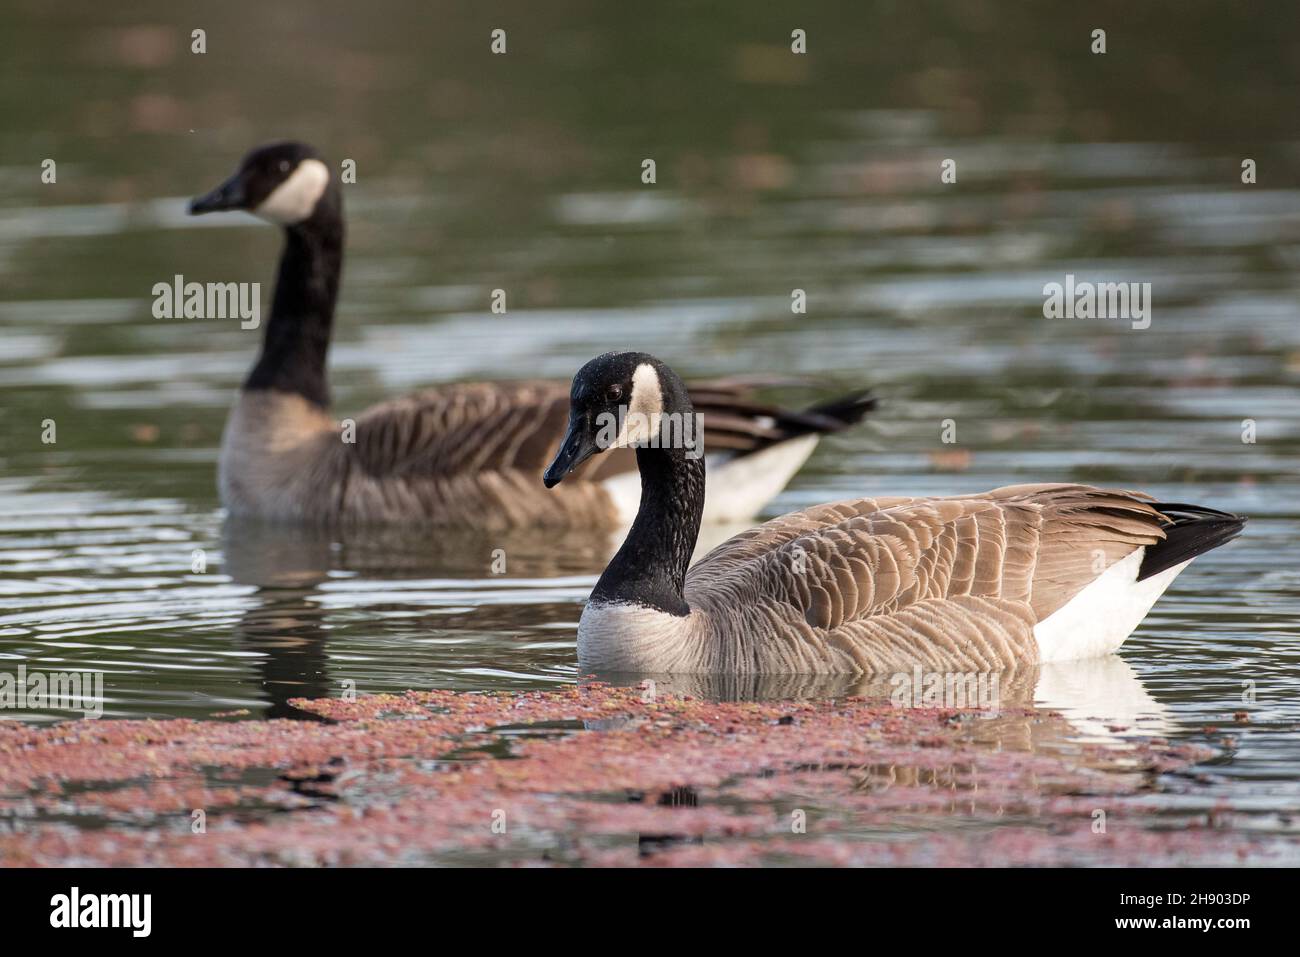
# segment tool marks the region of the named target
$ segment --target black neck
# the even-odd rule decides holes
[[[686,450],[679,448],[638,448],[636,452],[641,481],[641,500],[636,518],[623,545],[607,567],[592,593],[592,601],[618,601],[640,604],[679,616],[686,616],[690,610],[683,594],[686,572],[699,535],[705,495],[705,468],[702,456],[688,457]]]
[[[266,327],[261,355],[244,384],[245,389],[270,389],[297,394],[322,407],[329,406],[326,361],[342,265],[343,229],[341,218],[314,217],[309,222],[285,228],[286,241],[280,264],[270,317]]]

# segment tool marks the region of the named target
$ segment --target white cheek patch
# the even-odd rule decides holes
[[[252,212],[259,217],[280,225],[291,225],[309,218],[329,183],[329,170],[321,160],[309,158],[302,161],[289,177],[282,183],[257,207]]]
[[[613,447],[624,447],[647,444],[659,433],[660,421],[663,411],[663,396],[659,378],[653,366],[641,363],[635,370],[632,381],[632,392],[619,435]]]

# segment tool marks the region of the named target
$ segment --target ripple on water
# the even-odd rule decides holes
[[[474,376],[568,376],[583,358],[634,339],[693,376],[769,372],[810,381],[780,391],[792,403],[869,383],[883,399],[873,424],[828,440],[769,513],[860,494],[946,494],[1051,479],[1112,483],[1250,514],[1246,536],[1185,572],[1117,659],[1037,677],[1024,703],[1061,712],[1056,746],[1123,755],[1137,737],[1158,734],[1211,746],[1217,757],[1150,799],[1183,814],[1226,800],[1266,828],[1300,804],[1300,587],[1293,561],[1300,495],[1300,310],[1295,281],[1300,190],[1218,185],[1239,160],[1190,143],[1075,143],[976,136],[963,138],[963,191],[937,189],[934,160],[953,140],[942,115],[928,110],[830,110],[780,158],[786,185],[755,190],[735,182],[741,156],[699,149],[682,167],[699,181],[640,193],[598,169],[631,145],[617,129],[602,131],[580,176],[530,179],[525,203],[493,148],[500,133],[458,126],[492,188],[450,188],[431,144],[414,144],[401,174],[375,168],[348,198],[354,226],[332,365],[338,408],[347,411],[402,389]],[[185,265],[270,285],[274,238],[243,217],[184,217],[185,160],[164,187],[106,180],[87,164],[82,197],[60,205],[18,190],[0,204],[0,272],[20,282],[0,305],[0,392],[7,433],[0,460],[0,669],[103,670],[105,714],[122,717],[297,716],[289,700],[420,688],[537,690],[578,682],[573,639],[582,601],[610,550],[590,535],[465,537],[403,529],[334,535],[302,529],[250,529],[223,522],[212,483],[225,411],[257,339],[233,323],[152,320],[148,289]],[[1068,274],[1153,283],[1152,327],[1137,331],[1121,320],[1045,320],[1042,288]],[[855,682],[733,681],[697,686],[692,693],[739,698],[881,693]],[[510,287],[510,310],[497,316],[484,305],[496,287]],[[950,418],[965,456],[946,455],[939,431]],[[795,285],[809,292],[808,313],[789,311]],[[126,136],[119,168],[132,169],[136,140]],[[58,421],[58,442],[40,443],[44,419]],[[494,548],[507,552],[507,574],[490,573]]]

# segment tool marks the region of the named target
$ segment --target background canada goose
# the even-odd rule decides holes
[[[580,666],[607,672],[841,673],[893,671],[919,665],[937,670],[988,671],[1026,662],[1069,660],[1115,651],[1190,559],[1237,536],[1246,520],[1210,508],[1155,503],[1141,494],[1067,484],[1011,486],[982,494],[940,498],[863,498],[822,505],[782,516],[724,542],[687,571],[702,518],[706,465],[681,444],[646,445],[663,417],[691,413],[691,400],[680,379],[660,361],[644,353],[610,353],[589,361],[572,380],[569,431],[543,481],[550,488],[607,446],[635,446],[642,483],[640,509],[625,541],[596,584],[577,632]],[[642,413],[607,444],[596,428],[623,404]]]
[[[285,243],[262,350],[227,421],[220,460],[219,485],[223,502],[233,514],[306,521],[419,522],[480,527],[617,524],[632,520],[641,493],[633,456],[614,456],[583,471],[562,496],[546,495],[535,482],[563,433],[568,398],[565,383],[528,381],[457,384],[425,390],[372,408],[355,417],[353,442],[330,413],[326,361],[342,263],[344,228],[339,181],[314,148],[287,141],[254,149],[226,182],[190,203],[191,214],[242,209],[284,227]],[[749,519],[781,489],[813,451],[819,436],[858,422],[875,403],[863,392],[799,412],[755,404],[752,387],[731,380],[692,385],[691,399],[702,415],[706,446],[719,479],[703,513],[707,522]]]

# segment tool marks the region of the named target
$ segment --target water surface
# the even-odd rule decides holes
[[[1040,704],[1063,709],[1079,737],[1122,747],[1125,731],[1209,741],[1221,755],[1174,805],[1194,812],[1228,800],[1256,827],[1287,830],[1300,803],[1300,563],[1300,405],[1300,190],[1294,122],[1297,58],[1260,16],[1233,25],[1234,48],[1218,48],[1226,26],[1210,16],[1170,22],[1114,4],[1112,40],[1143,54],[1090,58],[1059,12],[993,16],[979,3],[896,8],[888,31],[831,6],[806,13],[816,56],[791,58],[786,19],[727,3],[695,22],[574,3],[563,13],[507,3],[512,53],[496,61],[485,54],[489,24],[478,12],[407,3],[381,18],[339,3],[321,17],[235,2],[204,13],[210,52],[194,56],[169,4],[149,2],[121,11],[75,2],[71,21],[30,3],[10,9],[0,40],[5,116],[0,196],[0,667],[104,671],[106,716],[295,716],[289,698],[437,687],[471,690],[545,688],[576,681],[575,622],[611,544],[588,534],[469,536],[402,530],[337,534],[226,523],[213,476],[225,412],[258,344],[236,321],[153,320],[150,289],[171,278],[272,283],[278,235],[246,216],[185,218],[184,199],[215,184],[254,142],[293,134],[358,163],[358,183],[347,187],[348,257],[331,368],[340,413],[422,384],[482,377],[567,376],[596,352],[629,346],[660,354],[686,376],[774,373],[803,381],[773,394],[796,404],[869,383],[883,400],[871,424],[827,441],[767,514],[852,495],[957,493],[1043,479],[1105,483],[1249,514],[1247,535],[1190,567],[1113,662],[1058,669],[1033,683]],[[1043,318],[1043,285],[1066,277],[1152,284],[1151,328],[1116,320]],[[718,694],[838,694],[869,689],[853,686],[715,687]],[[40,184],[38,162],[57,159],[58,183]],[[644,157],[657,159],[658,184],[640,184]],[[1259,182],[1240,182],[1242,157],[1257,160]],[[508,290],[508,314],[488,311],[496,288]],[[957,159],[957,183],[939,182],[943,159]],[[791,314],[791,290],[807,291],[807,314]],[[45,420],[57,422],[57,443],[40,441]],[[506,572],[492,574],[493,550],[505,549]]]

